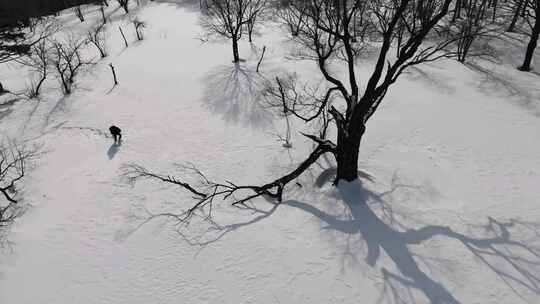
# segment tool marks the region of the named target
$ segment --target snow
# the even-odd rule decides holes
[[[446,60],[412,70],[395,84],[380,110],[369,123],[360,154],[361,180],[333,187],[329,181],[332,169],[326,161],[300,178],[301,187],[293,185],[286,189],[285,201],[278,206],[262,199],[254,201],[252,210],[239,210],[222,204],[213,211],[222,229],[210,229],[203,223],[195,221],[184,236],[177,233],[175,224],[160,217],[144,224],[150,213],[177,212],[189,204],[189,195],[171,187],[147,182],[130,186],[121,177],[122,164],[136,163],[169,175],[179,172],[175,164],[191,162],[213,179],[253,184],[268,181],[295,167],[311,149],[311,142],[294,132],[292,149],[284,149],[273,134],[283,131],[284,124],[265,105],[259,95],[262,79],[254,71],[262,46],[268,46],[261,70],[269,76],[284,70],[297,72],[303,80],[319,81],[314,64],[282,59],[290,45],[275,25],[267,26],[255,40],[255,49],[243,42],[240,53],[247,61],[234,68],[229,44],[225,41],[201,43],[196,5],[157,1],[123,16],[123,12],[110,7],[113,22],[107,29],[110,56],[79,75],[73,95],[61,98],[54,80],[48,82],[42,99],[15,102],[0,119],[1,134],[29,144],[40,144],[42,153],[24,182],[24,202],[29,208],[9,233],[10,246],[0,254],[0,303],[439,303],[538,303],[540,288],[540,191],[540,91],[537,74],[516,72],[518,46],[506,46],[504,63],[479,62],[473,67]],[[15,65],[3,66],[0,81],[12,91],[24,88],[26,73]],[[81,31],[101,18],[96,11],[82,25],[70,11],[61,17],[72,31]],[[148,23],[142,42],[136,42],[129,18],[136,16]],[[116,148],[106,130],[113,124],[123,128],[124,143]],[[116,67],[120,84],[114,88],[108,62]],[[131,44],[125,49],[117,28],[121,24]],[[369,69],[358,67],[364,80]],[[90,45],[86,51],[96,56]]]

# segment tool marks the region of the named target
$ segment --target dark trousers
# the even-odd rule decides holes
[[[119,143],[121,141],[122,137],[122,135],[120,134],[112,134],[114,139],[115,143]]]

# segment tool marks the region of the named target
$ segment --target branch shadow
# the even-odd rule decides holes
[[[420,228],[412,229],[402,225],[387,224],[389,220],[379,216],[373,210],[372,203],[385,204],[385,195],[404,185],[397,185],[387,192],[375,193],[365,188],[360,180],[349,183],[340,183],[338,192],[348,212],[345,218],[333,215],[317,208],[310,204],[294,200],[283,202],[284,205],[302,210],[320,219],[325,225],[324,229],[334,230],[349,236],[357,235],[367,248],[365,263],[374,269],[383,251],[395,265],[399,273],[394,273],[384,268],[381,270],[384,283],[379,302],[386,300],[391,303],[418,303],[412,291],[417,290],[426,297],[430,303],[461,303],[445,286],[420,268],[421,257],[412,252],[409,246],[421,244],[435,238],[445,238],[457,241],[475,256],[482,264],[486,266],[515,293],[520,297],[522,296],[516,287],[524,288],[536,295],[540,295],[540,248],[533,248],[531,240],[517,241],[511,229],[519,225],[533,231],[537,242],[540,231],[540,224],[523,222],[513,219],[501,221],[488,217],[488,224],[479,227],[485,232],[479,236],[460,233],[447,226],[433,225],[427,224]]]
[[[258,208],[247,204],[235,206],[240,210],[248,212],[248,219],[239,221],[225,225],[221,225],[216,222],[210,217],[202,215],[197,215],[202,217],[202,222],[208,225],[194,229],[188,224],[179,220],[180,215],[172,213],[162,213],[154,214],[143,208],[148,216],[138,216],[134,213],[129,215],[134,220],[140,222],[133,228],[122,231],[118,231],[115,236],[115,240],[119,242],[128,238],[148,223],[157,219],[166,219],[159,225],[166,225],[170,219],[176,227],[174,231],[180,238],[184,242],[191,246],[198,248],[196,256],[209,246],[219,241],[228,234],[242,228],[259,222],[271,216],[276,211],[280,204],[268,200],[270,208]]]
[[[219,241],[228,234],[244,227],[261,221],[271,216],[277,209],[280,204],[269,202],[272,206],[267,210],[246,205],[237,206],[238,208],[252,213],[250,215],[257,215],[248,220],[225,225],[220,225],[212,221],[209,221],[210,225],[208,228],[193,237],[188,237],[186,232],[181,229],[186,227],[181,224],[176,231],[182,238],[185,241],[191,246],[198,246],[202,250],[207,246]]]
[[[13,106],[22,99],[17,96],[13,98],[9,98],[5,100],[3,99],[5,98],[0,98],[0,120],[7,116],[13,112]]]
[[[204,78],[205,90],[203,99],[210,111],[221,115],[225,121],[232,123],[239,123],[245,126],[257,129],[265,129],[272,125],[273,119],[273,114],[261,104],[262,94],[265,88],[265,82],[261,75],[239,64],[232,65],[225,65],[218,67],[209,73]]]
[[[413,65],[408,72],[408,76],[411,80],[416,81],[420,81],[431,89],[445,94],[449,94],[455,91],[455,88],[448,84],[451,83],[441,75],[433,72],[429,72],[425,69],[420,68]]]
[[[58,99],[52,108],[48,112],[45,116],[45,118],[43,128],[45,128],[49,126],[54,119],[55,115],[56,115],[61,112],[65,112],[68,105],[67,100],[69,99],[70,95],[64,95]]]

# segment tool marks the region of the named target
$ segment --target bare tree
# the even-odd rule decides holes
[[[50,43],[44,38],[59,30],[59,25],[55,22],[53,18],[42,18],[33,20],[32,30],[39,39],[29,45],[30,49],[27,55],[16,59],[17,62],[30,68],[33,73],[37,75],[37,79],[33,78],[31,80],[26,94],[28,98],[33,98],[38,97],[42,86],[49,74]]]
[[[525,19],[530,30],[528,31],[529,41],[527,47],[523,65],[518,70],[525,71],[531,71],[531,66],[532,60],[538,41],[540,34],[540,0],[525,0],[526,15]]]
[[[490,39],[496,36],[500,29],[496,24],[488,23],[487,11],[489,3],[485,0],[470,0],[466,3],[459,9],[465,13],[458,19],[451,22],[445,30],[447,40],[455,40],[456,57],[459,62],[465,62],[468,56],[491,56],[490,51],[487,46]],[[481,42],[483,45],[475,47],[475,42]],[[493,10],[495,13],[495,6]]]
[[[198,182],[194,183],[169,175],[156,174],[139,165],[129,165],[124,168],[124,174],[132,182],[142,179],[153,179],[178,186],[192,194],[194,201],[181,216],[181,221],[188,221],[198,211],[203,211],[211,215],[213,201],[230,199],[233,205],[241,205],[255,197],[264,196],[281,201],[286,187],[315,163],[322,155],[329,154],[335,157],[337,168],[334,183],[358,179],[358,160],[360,145],[368,122],[380,106],[390,88],[407,68],[426,62],[430,62],[449,56],[444,50],[450,42],[433,39],[439,27],[449,21],[447,17],[452,0],[372,0],[368,1],[352,0],[292,0],[290,6],[297,9],[301,6],[307,6],[296,41],[306,50],[302,58],[314,60],[327,85],[316,97],[306,95],[309,99],[297,104],[306,105],[295,108],[295,96],[290,95],[288,90],[279,93],[278,103],[300,121],[310,123],[320,120],[323,124],[318,134],[302,134],[314,143],[314,150],[293,170],[279,178],[262,185],[238,185],[232,182],[213,182],[194,167],[183,167],[184,174],[192,173],[199,177]],[[361,86],[355,70],[359,53],[363,48],[362,43],[353,43],[353,24],[359,13],[374,25],[377,33],[367,37],[366,43],[379,43],[379,53],[368,81]],[[403,24],[404,30],[401,35],[396,35],[399,23]],[[336,72],[338,65],[345,71],[344,75]],[[390,53],[392,46],[396,51]],[[330,136],[330,131],[336,132]]]
[[[94,45],[98,50],[100,54],[101,58],[105,58],[107,56],[107,52],[105,39],[104,30],[104,24],[102,24],[88,31],[87,36],[88,41]]]
[[[247,24],[248,38],[249,42],[253,42],[253,35],[256,25],[259,24],[264,15],[264,12],[267,7],[267,0],[252,0],[252,4],[248,5],[247,14],[247,18],[248,20]]]
[[[26,173],[26,169],[28,162],[36,155],[36,151],[23,148],[16,145],[10,145],[2,144],[0,147],[0,193],[3,199],[0,199],[0,229],[6,226],[13,221],[16,217],[20,215],[19,200],[19,193],[17,185],[22,180]]]
[[[292,36],[298,36],[301,27],[305,21],[308,5],[302,5],[302,3],[298,3],[292,6],[290,1],[286,1],[283,5],[276,10],[277,15],[280,20],[288,27]]]
[[[87,63],[82,58],[80,52],[81,47],[87,43],[86,39],[79,38],[72,34],[71,34],[65,39],[59,39],[52,41],[53,49],[50,60],[55,69],[56,74],[62,86],[64,94],[70,94],[75,77],[79,69]]]
[[[37,82],[32,84],[28,97],[33,98],[39,96],[42,85],[47,78],[49,73],[50,46],[50,44],[45,40],[43,40],[31,47],[30,55],[18,61],[22,64],[31,68],[34,73],[38,75]]]
[[[117,1],[121,7],[122,7],[126,14],[129,13],[129,0],[117,0]]]
[[[264,0],[206,0],[203,12],[202,24],[210,34],[215,34],[230,39],[232,43],[233,59],[235,63],[240,61],[238,46],[238,42],[247,30],[248,23],[251,23],[252,30],[255,25],[257,15],[260,11],[265,2]]]

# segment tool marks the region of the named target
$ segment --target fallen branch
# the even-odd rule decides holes
[[[303,134],[307,137],[313,140],[318,144],[314,151],[293,171],[273,181],[263,185],[238,185],[230,181],[220,183],[209,180],[203,173],[193,166],[183,166],[182,168],[199,177],[199,186],[192,184],[170,175],[163,175],[154,173],[139,165],[135,164],[130,164],[124,165],[122,169],[123,175],[129,183],[133,184],[140,180],[155,180],[166,183],[176,185],[192,194],[194,202],[188,209],[176,217],[182,222],[188,222],[198,210],[202,211],[206,210],[207,215],[206,218],[211,218],[212,208],[213,203],[218,200],[224,201],[229,200],[233,206],[243,205],[247,202],[258,197],[265,196],[281,202],[283,198],[283,192],[286,185],[295,180],[313,164],[325,153],[335,153],[336,149],[335,144],[327,140],[319,139],[314,136]],[[235,197],[237,193],[241,197]]]

